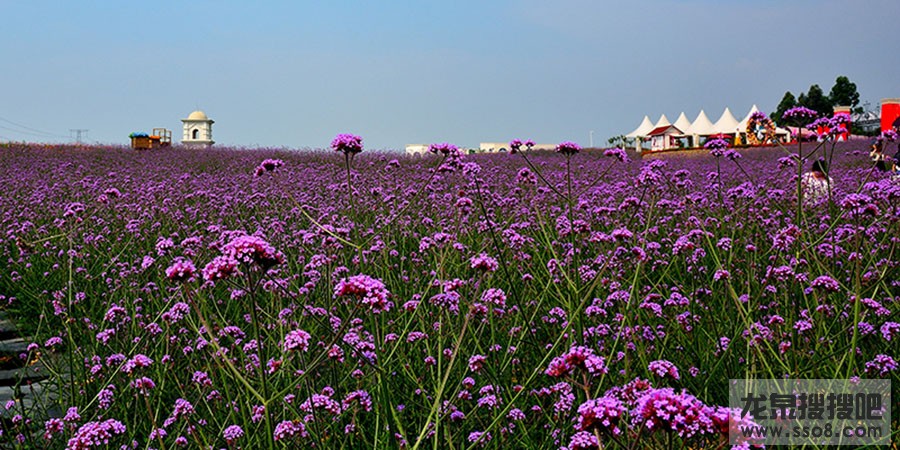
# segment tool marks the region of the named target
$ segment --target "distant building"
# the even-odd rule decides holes
[[[873,111],[864,111],[864,112],[851,115],[852,123],[862,131],[866,133],[877,133],[880,129],[880,113]]]
[[[647,135],[651,140],[651,151],[662,150],[673,148],[677,148],[679,145],[679,137],[684,136],[683,131],[674,125],[666,125],[652,129]]]
[[[212,125],[214,121],[210,119],[203,111],[197,110],[189,115],[186,119],[182,119],[183,125],[183,133],[182,144],[190,146],[208,147],[213,145],[212,134]]]
[[[460,147],[460,152],[464,154],[485,153],[505,153],[509,151],[509,142],[482,142],[477,149]],[[423,155],[428,153],[430,145],[425,144],[409,144],[405,146],[406,155]],[[531,149],[532,151],[543,150],[555,151],[556,145],[552,144],[536,144]],[[520,150],[527,150],[524,146]]]
[[[501,143],[493,142],[484,142],[479,144],[479,152],[485,153],[506,152],[508,151],[509,146],[508,142],[499,142]]]
[[[425,144],[407,144],[405,150],[407,155],[423,155],[427,153],[429,149],[429,145]]]
[[[482,142],[479,146],[478,153],[486,153],[509,152],[509,142]],[[531,151],[546,150],[554,150],[557,146],[553,144],[537,144],[531,147]],[[520,150],[527,150],[527,148],[523,146]]]

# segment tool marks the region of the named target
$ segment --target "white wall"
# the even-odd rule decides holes
[[[423,155],[427,153],[430,145],[420,144],[410,144],[405,146],[406,154],[411,155]]]
[[[182,142],[187,143],[212,141],[212,122],[184,122]],[[193,138],[193,130],[198,130],[197,139]]]
[[[479,144],[479,152],[488,152],[492,153],[497,152],[505,152],[509,150],[509,142],[485,142]]]

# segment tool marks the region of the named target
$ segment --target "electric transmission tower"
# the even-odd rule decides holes
[[[70,133],[74,133],[75,135],[76,143],[81,144],[83,141],[83,137],[86,137],[87,133],[90,130],[86,129],[69,129]]]

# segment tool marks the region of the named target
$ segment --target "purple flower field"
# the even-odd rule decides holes
[[[353,135],[340,135],[330,151],[167,148],[139,153],[129,149],[8,144],[0,149],[0,305],[32,345],[2,368],[39,363],[56,389],[55,398],[29,406],[14,400],[0,405],[0,448],[569,448],[730,448],[728,430],[742,420],[728,405],[729,378],[885,378],[899,386],[900,298],[900,181],[874,168],[865,142],[803,144],[801,159],[793,146],[637,155],[619,150],[593,151],[566,144],[559,152],[463,155],[446,143],[422,158],[366,151]],[[833,182],[814,197],[800,178],[821,157]]]

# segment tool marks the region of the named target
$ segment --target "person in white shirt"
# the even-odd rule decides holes
[[[805,202],[811,203],[815,203],[823,199],[827,199],[830,191],[832,187],[833,181],[827,174],[827,165],[824,160],[818,159],[813,163],[810,171],[803,174],[801,180],[801,196]]]

